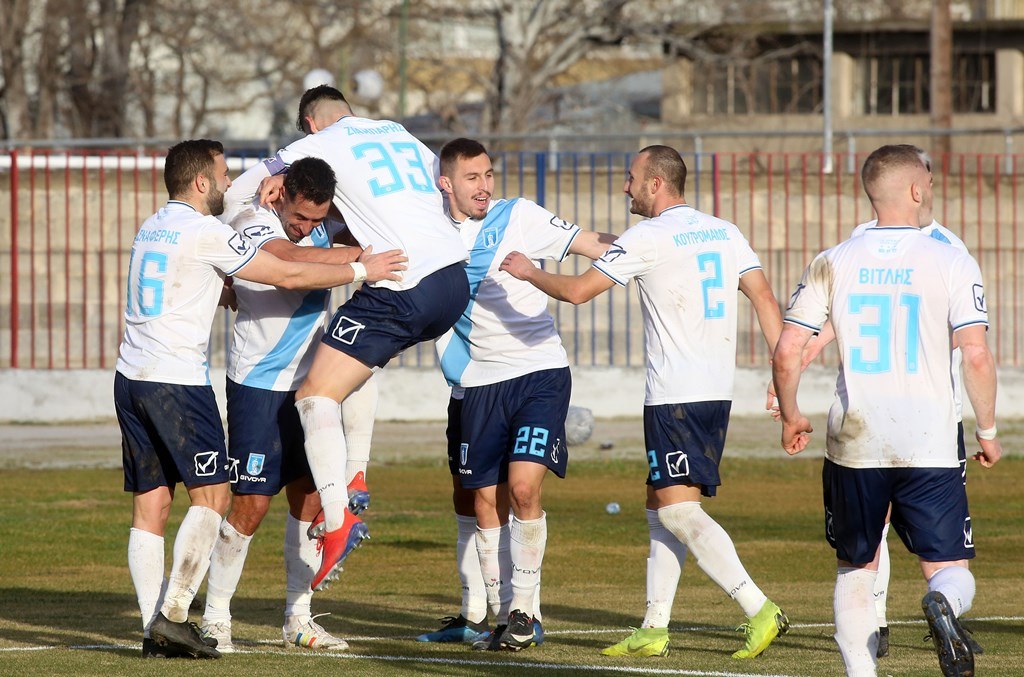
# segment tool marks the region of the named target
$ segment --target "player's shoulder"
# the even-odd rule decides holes
[[[969,252],[969,250],[961,238],[937,221],[933,220],[929,225],[922,228],[922,232],[926,234],[931,238],[941,243],[953,246],[955,248],[964,252]]]

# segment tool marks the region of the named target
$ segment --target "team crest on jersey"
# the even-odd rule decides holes
[[[195,474],[198,477],[204,477],[216,475],[217,470],[217,451],[206,451],[194,454]]]
[[[491,249],[497,246],[498,240],[498,232],[497,228],[493,227],[487,229],[482,232],[483,243],[486,248]]]
[[[249,250],[249,246],[246,240],[239,233],[235,233],[228,241],[228,244],[231,249],[239,255],[244,254]]]
[[[468,460],[468,451],[469,447],[468,443],[462,443],[460,446],[460,465],[465,466]]]
[[[985,298],[985,294],[983,286],[979,284],[973,284],[973,296],[976,309],[981,312],[987,313],[987,308]]]
[[[665,458],[667,470],[670,477],[685,477],[689,475],[689,469],[687,455],[681,451],[667,453]]]
[[[345,316],[340,316],[332,330],[332,336],[342,343],[349,345],[353,345],[359,333],[366,326]]]
[[[964,536],[964,548],[974,549],[973,536],[973,529],[971,523],[971,518],[968,516],[964,521],[964,526],[963,530]]]
[[[250,475],[260,475],[264,467],[265,458],[265,454],[250,453],[247,461],[246,472]]]

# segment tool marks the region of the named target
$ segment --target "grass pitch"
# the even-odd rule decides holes
[[[254,541],[233,607],[236,653],[217,661],[142,661],[137,657],[141,631],[125,555],[131,500],[122,491],[117,449],[109,450],[98,468],[34,468],[11,462],[0,475],[0,674],[51,675],[337,673],[374,675],[578,674],[643,672],[700,675],[841,675],[843,665],[831,637],[835,560],[823,537],[819,458],[787,458],[777,447],[777,428],[760,419],[736,419],[731,429],[719,496],[704,506],[730,533],[747,568],[764,592],[787,611],[794,628],[754,661],[733,661],[729,655],[742,644],[740,610],[688,558],[676,599],[671,632],[671,656],[654,659],[612,659],[597,654],[642,621],[648,540],[643,505],[645,471],[639,421],[619,422],[605,435],[600,421],[593,442],[574,450],[567,481],[547,480],[544,495],[549,531],[542,590],[546,643],[521,654],[471,652],[466,646],[418,644],[411,638],[437,626],[437,617],[457,613],[460,595],[454,562],[455,523],[450,511],[450,479],[442,459],[443,425],[380,425],[375,446],[381,451],[369,474],[374,506],[366,515],[373,539],[352,555],[339,582],[314,598],[314,613],[332,612],[320,622],[352,644],[347,656],[288,650],[280,645],[284,583],[281,550],[286,504],[279,498]],[[980,675],[1019,675],[1024,658],[1021,555],[1024,551],[1024,459],[1006,458],[990,472],[971,464],[968,483],[978,556],[973,565],[979,590],[967,623],[987,652],[976,660]],[[879,662],[880,675],[939,675],[919,605],[925,589],[916,563],[894,536],[890,592],[891,656]],[[169,523],[167,564],[174,532],[188,504],[181,490]],[[613,500],[622,506],[621,514],[609,515],[604,507]],[[598,443],[614,440],[612,452],[598,452]]]

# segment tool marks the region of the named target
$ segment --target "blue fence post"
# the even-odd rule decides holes
[[[538,151],[535,157],[536,173],[536,203],[544,208],[545,205],[545,191],[547,164],[546,152]]]

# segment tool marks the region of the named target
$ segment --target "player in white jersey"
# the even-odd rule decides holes
[[[890,573],[890,559],[887,541],[889,522],[887,516],[879,547],[878,569],[874,589],[875,608],[879,626],[877,657],[881,658],[889,655],[889,630],[887,622],[887,598]],[[966,469],[967,461],[962,422],[961,352],[955,347],[952,352],[951,375],[953,382],[955,407],[958,424],[957,439],[963,479],[966,483]],[[928,223],[921,228],[922,233],[940,242],[948,244],[965,253],[970,253],[960,238],[933,218],[933,204],[930,196],[921,204],[921,223]],[[803,355],[802,368],[806,368],[835,337],[831,322],[826,322],[819,333],[808,342]],[[857,225],[850,237],[857,237],[878,224],[876,219]],[[769,403],[773,417],[779,421],[778,407],[773,405],[775,400],[773,387],[769,386]],[[932,163],[925,152],[921,150],[921,161],[930,172]],[[982,650],[972,636],[968,635],[974,651],[979,654]]]
[[[737,288],[751,300],[769,348],[773,349],[781,326],[779,308],[758,259],[734,224],[694,210],[684,200],[686,168],[677,151],[665,146],[650,146],[640,151],[632,163],[624,189],[631,199],[631,212],[647,218],[626,231],[587,272],[577,277],[553,275],[537,269],[519,253],[510,254],[500,268],[559,299],[581,304],[616,284],[625,285],[635,277],[644,319],[647,377],[644,413],[646,447],[649,466],[647,502],[651,547],[648,562],[647,612],[642,627],[621,642],[602,651],[607,655],[651,656],[668,654],[669,641],[667,629],[672,603],[687,548],[693,553],[701,569],[740,605],[747,617],[744,647],[733,654],[733,658],[754,658],[789,626],[784,612],[762,593],[745,570],[727,533],[700,507],[701,496],[714,496],[720,483],[719,470],[731,404],[736,356]]]
[[[296,395],[310,468],[323,505],[322,518],[314,521],[314,532],[323,536],[322,562],[311,586],[315,591],[339,575],[344,558],[369,534],[365,524],[346,508],[348,500],[345,481],[347,451],[338,405],[395,355],[415,344],[438,337],[451,328],[470,299],[465,269],[466,252],[459,235],[444,215],[442,196],[434,181],[435,155],[398,123],[355,117],[341,92],[329,86],[320,86],[304,93],[299,106],[299,123],[311,133],[278,153],[277,159],[283,167],[304,156],[318,157],[330,164],[338,178],[334,203],[360,246],[381,249],[399,248],[409,257],[408,268],[400,282],[385,281],[361,287],[336,313],[317,350],[308,376]],[[260,193],[263,202],[276,198],[282,177],[269,177]]]
[[[807,446],[812,428],[796,404],[803,349],[813,333],[829,319],[834,328],[841,357],[836,399],[829,413],[823,481],[827,539],[836,551],[838,568],[834,602],[837,641],[849,675],[875,675],[878,632],[872,594],[882,529],[891,504],[891,523],[909,550],[917,555],[929,590],[921,601],[944,675],[973,675],[973,650],[957,618],[971,607],[976,585],[967,565],[975,553],[967,499],[957,456],[956,416],[950,372],[951,343],[963,350],[966,388],[977,416],[980,451],[973,457],[989,468],[1002,456],[995,426],[996,377],[993,358],[986,344],[987,319],[981,273],[972,257],[920,232],[921,205],[930,201],[932,177],[915,146],[893,145],[880,148],[867,157],[861,179],[879,219],[875,227],[816,256],[793,295],[774,359],[773,372],[783,424],[782,445],[790,455]]]
[[[217,640],[219,652],[233,651],[230,604],[240,578],[251,540],[270,507],[271,498],[284,487],[289,504],[284,547],[286,584],[284,643],[310,648],[344,650],[348,643],[330,634],[312,619],[310,581],[320,562],[316,543],[305,535],[321,506],[304,455],[302,433],[293,398],[313,359],[311,347],[322,335],[330,298],[328,290],[292,291],[241,280],[233,284],[238,310],[228,362],[227,383],[230,480],[235,495],[229,515],[223,520],[211,560],[202,630]],[[345,225],[326,220],[336,181],[332,169],[322,160],[308,157],[291,165],[280,200],[267,208],[258,204],[254,196],[265,173],[254,167],[235,180],[225,196],[227,204],[221,219],[246,238],[250,245],[289,260],[350,263],[363,251],[357,247],[331,248]],[[371,380],[344,403],[361,406],[361,411],[343,413],[347,435],[362,456],[367,457],[376,401],[375,383]],[[364,276],[367,280],[398,279],[404,258],[397,251],[380,255],[367,253],[360,257],[357,281]],[[366,428],[365,435],[349,429],[352,420]]]
[[[459,525],[457,555],[464,593],[461,613],[447,621],[440,631],[421,636],[420,641],[469,641],[478,649],[520,650],[544,641],[536,594],[547,538],[546,515],[541,506],[541,487],[548,470],[563,478],[568,464],[564,425],[571,387],[568,360],[547,307],[547,295],[497,269],[507,253],[519,249],[538,259],[564,260],[571,252],[597,259],[613,238],[579,228],[527,199],[491,200],[494,184],[492,163],[482,143],[461,137],[446,144],[442,150],[440,184],[449,197],[449,214],[469,253],[470,301],[458,322],[436,344],[442,370],[454,394],[449,404],[448,439],[449,465],[453,480],[453,501]],[[496,620],[496,629],[487,637],[485,624],[488,605]]]
[[[291,289],[318,289],[346,283],[353,279],[352,267],[287,262],[250,247],[245,239],[213,216],[222,212],[224,193],[230,185],[222,144],[207,139],[181,142],[167,152],[164,177],[171,201],[143,223],[132,245],[125,313],[126,328],[119,351],[114,386],[115,409],[121,429],[125,490],[133,492],[133,515],[128,547],[129,568],[137,593],[144,629],[143,656],[187,655],[217,658],[220,654],[202,638],[196,626],[188,622],[188,608],[207,570],[222,514],[226,512],[230,498],[223,430],[209,378],[205,354],[213,320],[226,274]],[[192,503],[176,536],[171,574],[163,594],[164,532],[176,483],[184,482]]]

